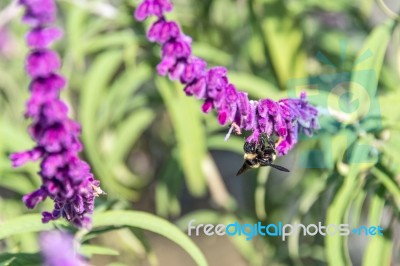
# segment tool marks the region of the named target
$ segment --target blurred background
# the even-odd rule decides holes
[[[395,0],[318,1],[314,0],[174,0],[175,10],[167,17],[179,21],[185,33],[193,38],[194,54],[207,60],[210,66],[222,65],[228,67],[230,80],[239,90],[247,91],[252,99],[296,97],[303,90],[307,91],[310,101],[320,109],[321,130],[312,137],[300,136],[299,144],[288,155],[278,159],[276,163],[292,170],[289,174],[267,168],[250,171],[241,176],[234,176],[242,163],[244,135],[231,137],[227,142],[223,141],[228,128],[219,126],[214,113],[206,115],[201,112],[199,101],[185,96],[182,86],[156,74],[155,68],[159,61],[160,47],[147,41],[145,34],[151,20],[141,23],[135,22],[132,13],[139,1],[123,0],[58,0],[59,18],[57,24],[65,30],[65,37],[54,46],[63,59],[62,73],[70,81],[61,96],[70,105],[70,116],[82,123],[84,150],[81,156],[88,161],[107,195],[97,199],[95,213],[111,210],[142,210],[167,219],[185,232],[189,220],[196,219],[197,223],[228,223],[236,220],[245,223],[317,223],[348,223],[353,226],[380,224],[384,229],[384,236],[369,237],[353,236],[349,238],[294,235],[286,241],[271,237],[257,237],[250,241],[237,237],[190,237],[204,253],[210,265],[400,265],[400,133],[400,49],[399,2]],[[33,144],[27,132],[28,121],[23,118],[29,80],[24,71],[24,59],[28,51],[23,39],[28,28],[20,22],[22,11],[13,1],[0,1],[0,223],[28,213],[38,213],[53,206],[49,200],[32,211],[25,209],[21,197],[39,187],[38,164],[31,163],[19,169],[12,169],[8,157],[10,153],[31,148]],[[189,256],[177,245],[161,236],[134,228],[98,231],[87,243],[107,248],[86,253],[92,265],[195,265]],[[34,253],[39,251],[35,233],[24,233],[0,241],[0,253]],[[38,265],[28,260],[23,263],[5,265]]]

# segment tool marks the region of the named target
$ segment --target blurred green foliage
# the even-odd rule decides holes
[[[159,60],[159,46],[148,43],[145,33],[150,21],[143,24],[133,21],[132,12],[139,1],[107,0],[95,1],[59,0],[59,25],[65,29],[65,37],[55,46],[63,59],[62,73],[70,80],[62,95],[70,106],[70,114],[82,124],[85,149],[82,156],[89,161],[107,196],[97,199],[93,231],[76,233],[82,241],[82,252],[93,259],[100,254],[111,256],[111,261],[126,265],[145,263],[165,265],[157,259],[146,237],[138,228],[149,230],[151,224],[163,223],[165,228],[155,232],[173,240],[191,254],[198,264],[205,264],[198,248],[171,223],[185,231],[189,220],[194,219],[199,223],[258,222],[311,223],[369,225],[381,224],[385,229],[385,236],[365,239],[349,239],[339,236],[317,237],[292,236],[285,242],[275,238],[257,238],[251,242],[238,237],[228,238],[248,265],[399,265],[400,234],[399,227],[400,191],[400,91],[398,87],[400,70],[400,29],[398,20],[391,19],[371,0],[344,1],[286,0],[175,0],[175,11],[168,16],[179,21],[185,33],[193,37],[194,54],[207,60],[210,66],[223,65],[229,69],[229,78],[240,89],[248,92],[252,99],[296,96],[287,89],[291,83],[303,80],[311,102],[321,109],[321,131],[312,138],[302,136],[297,148],[280,161],[281,165],[291,165],[291,173],[287,176],[269,169],[249,172],[245,177],[233,177],[241,163],[243,136],[233,136],[225,143],[224,137],[228,129],[219,126],[214,114],[202,114],[199,101],[185,96],[180,85],[157,76],[154,69]],[[7,32],[6,44],[0,48],[0,240],[0,263],[7,265],[36,265],[39,258],[36,231],[68,227],[62,222],[43,226],[37,213],[51,205],[49,201],[33,211],[25,210],[20,197],[39,186],[38,164],[30,164],[20,169],[12,169],[8,157],[9,153],[30,148],[33,144],[26,131],[28,122],[23,119],[24,103],[28,97],[28,79],[24,73],[24,58],[27,52],[23,37],[28,28],[20,23],[21,10],[15,8],[10,1],[0,2],[0,28]],[[351,95],[344,105],[357,101],[377,100],[378,112],[365,113],[361,108],[352,115],[331,106],[329,100],[342,101],[333,86],[325,90],[312,85],[316,77],[323,84],[333,84],[327,77],[341,77],[350,76],[349,85],[344,90]],[[110,231],[124,246],[118,250],[108,245],[99,236]],[[359,95],[356,84],[368,84],[362,88],[368,93]],[[17,227],[20,220],[31,223],[31,228]],[[143,210],[170,220],[170,222],[136,210]],[[373,75],[367,75],[362,70],[372,70]],[[123,234],[114,230],[127,227]]]

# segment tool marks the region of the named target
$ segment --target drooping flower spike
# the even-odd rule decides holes
[[[305,93],[300,94],[300,99],[283,99],[276,102],[270,99],[262,99],[257,101],[249,100],[247,93],[237,90],[234,85],[230,83],[227,77],[227,69],[219,66],[207,69],[207,65],[204,60],[193,55],[191,48],[191,38],[184,34],[177,23],[166,19],[164,13],[172,10],[171,0],[144,0],[138,6],[135,12],[135,18],[140,21],[150,16],[156,16],[157,20],[153,23],[148,31],[147,36],[149,41],[158,43],[162,46],[161,61],[157,67],[158,73],[163,76],[168,75],[171,80],[179,80],[184,86],[184,92],[189,96],[193,96],[204,101],[202,111],[207,113],[214,109],[218,112],[218,121],[222,126],[229,122],[233,125],[232,129],[239,133],[243,129],[253,132],[247,139],[248,142],[258,142],[260,134],[265,133],[269,136],[276,135],[279,140],[276,147],[279,156],[286,154],[297,142],[299,130],[310,136],[318,127],[318,110],[307,102]]]
[[[52,199],[55,204],[52,212],[43,212],[43,223],[63,217],[78,227],[90,227],[91,221],[90,215],[93,211],[95,196],[102,192],[99,186],[99,181],[95,180],[88,164],[79,158],[78,154],[82,149],[82,145],[79,139],[81,130],[79,124],[68,117],[68,107],[60,98],[60,91],[66,84],[66,79],[57,73],[61,65],[61,61],[57,53],[49,49],[50,45],[62,36],[62,32],[59,28],[52,26],[56,18],[56,8],[54,0],[20,0],[20,4],[25,8],[25,14],[22,20],[32,27],[25,38],[31,50],[26,59],[26,71],[32,80],[29,86],[31,96],[26,105],[25,117],[32,119],[32,123],[28,130],[30,135],[36,143],[35,147],[27,151],[12,154],[10,158],[14,167],[18,167],[29,161],[41,161],[39,174],[42,180],[42,184],[40,188],[33,192],[24,196],[23,201],[28,208],[33,208],[48,197]]]

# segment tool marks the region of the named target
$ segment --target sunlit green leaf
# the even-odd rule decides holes
[[[84,129],[82,135],[85,145],[85,151],[88,155],[90,160],[94,167],[93,168],[97,176],[109,190],[108,193],[128,198],[135,197],[133,192],[113,179],[109,168],[102,161],[97,144],[98,132],[96,132],[96,112],[98,112],[98,107],[107,84],[115,73],[122,59],[122,55],[120,51],[116,50],[111,50],[102,54],[94,61],[85,81],[81,96],[81,118]]]
[[[207,265],[207,262],[204,256],[198,247],[191,241],[189,237],[180,231],[177,227],[165,220],[154,215],[148,213],[136,211],[109,211],[109,212],[98,214],[94,216],[93,223],[94,228],[105,226],[117,226],[115,227],[128,226],[135,227],[150,231],[161,235],[169,239],[177,244],[185,250],[193,259],[197,265],[202,266]]]
[[[201,123],[201,111],[195,103],[195,99],[187,97],[182,91],[182,88],[175,87],[169,84],[165,79],[160,78],[156,80],[157,87],[165,103],[173,124],[178,144],[178,152],[189,190],[196,196],[204,195],[206,187],[206,185],[201,166],[202,162],[205,157],[206,146],[204,130]]]
[[[106,247],[105,247],[94,245],[85,244],[80,247],[79,253],[87,257],[90,257],[94,255],[103,255],[118,256],[119,254],[120,253],[116,250]]]
[[[0,224],[0,239],[4,239],[13,235],[31,232],[37,232],[42,231],[51,230],[55,228],[54,223],[41,223],[42,216],[38,214],[29,214],[20,216],[6,221]]]
[[[16,254],[10,253],[2,253],[4,254],[0,254],[0,265],[5,266],[36,266],[41,265],[42,261],[42,256],[38,253],[14,253]]]
[[[284,2],[277,0],[265,0],[261,1],[257,1],[260,7],[262,2],[265,14],[264,19],[260,22],[263,32],[263,37],[268,49],[270,59],[281,88],[285,88],[287,81],[292,78],[301,78],[306,76],[305,67],[306,59],[306,55],[303,50],[302,45],[304,36],[299,26],[292,17]]]

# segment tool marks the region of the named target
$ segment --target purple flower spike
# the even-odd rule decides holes
[[[72,236],[66,232],[60,231],[52,231],[48,232],[44,232],[40,234],[40,240],[39,238],[41,252],[44,260],[44,266],[83,266],[88,265],[80,255],[76,253],[77,244]]]
[[[163,76],[168,75],[171,80],[179,79],[184,86],[184,91],[187,96],[193,96],[204,101],[201,108],[205,114],[215,108],[218,114],[218,121],[222,126],[230,122],[232,127],[225,139],[226,140],[234,128],[234,133],[241,134],[241,128],[253,132],[247,139],[248,142],[258,142],[260,134],[275,135],[278,140],[277,147],[278,155],[285,155],[297,142],[299,130],[310,136],[318,127],[318,114],[317,109],[308,103],[304,92],[296,99],[284,99],[277,101],[270,99],[263,99],[256,101],[250,100],[246,92],[239,91],[229,82],[227,69],[219,66],[206,70],[207,64],[203,59],[195,57],[192,53],[191,39],[182,32],[178,24],[173,21],[167,21],[164,15],[165,12],[171,11],[172,6],[169,0],[143,0],[136,9],[135,14],[136,19],[141,21],[150,16],[155,16],[159,19],[152,24],[147,34],[148,39],[152,42],[157,42],[162,45],[161,60],[157,67],[157,72]]]
[[[27,34],[27,38],[26,36],[28,46],[32,48],[45,48],[50,45],[55,41],[61,38],[63,33],[62,32],[59,28],[53,27],[46,28],[40,27],[36,28],[35,28]]]
[[[54,0],[21,0],[20,3],[26,8],[26,15],[32,23],[33,27],[27,35],[28,45],[33,48],[26,61],[26,70],[32,78],[29,88],[31,96],[27,103],[25,116],[32,119],[32,123],[29,128],[29,132],[32,138],[36,143],[36,147],[29,151],[15,153],[10,156],[13,167],[18,167],[29,161],[41,160],[39,173],[42,179],[42,184],[39,189],[23,197],[23,201],[28,208],[33,208],[48,197],[54,201],[54,208],[52,212],[42,212],[44,223],[63,217],[78,227],[90,227],[91,215],[94,208],[94,198],[102,193],[99,182],[94,178],[87,163],[79,159],[78,154],[82,149],[82,145],[79,139],[81,130],[79,123],[68,118],[68,109],[66,104],[60,100],[60,91],[66,84],[65,78],[56,73],[61,64],[60,60],[57,54],[47,48],[51,43],[62,36],[61,30],[46,24],[54,21],[56,11]]]

